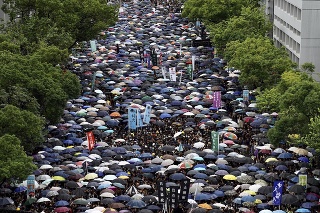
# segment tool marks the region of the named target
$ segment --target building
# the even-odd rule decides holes
[[[320,73],[320,0],[266,0],[266,11],[273,23],[273,38],[274,42],[277,47],[285,47],[288,53],[290,58],[300,66],[305,63],[309,62],[315,65],[315,73]],[[316,80],[320,80],[318,75],[314,74],[313,76]]]
[[[9,20],[9,16],[6,14],[0,9],[0,23],[5,23]],[[0,0],[0,8],[1,8],[3,4],[3,0]]]

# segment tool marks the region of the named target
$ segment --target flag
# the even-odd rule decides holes
[[[249,101],[249,90],[243,90],[243,101]]]
[[[87,160],[86,162],[85,160],[82,164],[82,169],[84,170],[85,174],[87,174],[88,164]]]
[[[176,68],[174,67],[170,67],[172,68],[169,68],[170,81],[176,81]]]
[[[213,93],[213,107],[219,109],[217,108],[221,108],[221,91],[217,91]]]
[[[92,52],[93,52],[97,51],[96,42],[95,40],[91,40],[90,43],[90,47]]]
[[[137,128],[138,128],[143,126],[143,122],[141,117],[140,110],[137,110]]]
[[[166,203],[167,192],[166,189],[166,182],[162,180],[158,181],[157,180],[158,196],[158,202],[161,203]]]
[[[181,152],[185,149],[183,149],[183,146],[180,142],[178,149],[179,152]]]
[[[162,67],[162,71],[163,79],[166,80],[167,79],[166,76],[166,72],[165,67]]]
[[[283,188],[283,183],[284,185],[283,181],[274,181],[273,194],[273,205],[281,205],[282,194]]]
[[[217,151],[218,153],[219,149],[219,133],[215,131],[212,131],[211,134],[212,143],[211,141],[212,145],[212,149],[213,151]]]
[[[137,119],[137,109],[135,108],[130,108],[132,107],[128,108],[128,128],[131,129],[136,129]]]
[[[180,184],[179,202],[187,202],[188,198],[189,191],[190,185],[190,179],[185,179],[187,180],[182,180]]]
[[[302,186],[306,186],[307,184],[307,175],[300,174],[299,176],[299,180],[298,184]]]
[[[152,107],[151,105],[147,104],[145,110],[143,120],[143,122],[149,124],[150,120],[151,113]]]
[[[93,149],[95,142],[95,140],[94,135],[92,131],[88,131],[86,134],[88,143],[88,149],[91,151]]]
[[[192,71],[196,70],[195,69],[195,62],[196,56],[194,55],[192,55]],[[193,78],[193,76],[191,77]],[[192,79],[192,80],[193,80],[194,79]]]

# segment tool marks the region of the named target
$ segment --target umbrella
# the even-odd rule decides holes
[[[297,197],[297,196],[290,194],[284,194],[282,197],[282,201],[281,199],[282,204],[295,205],[299,205],[299,203],[300,203],[298,198]]]
[[[3,197],[5,198],[0,198],[0,206],[13,205],[14,205],[14,202],[11,198],[7,197]]]
[[[55,209],[54,208],[54,212],[61,213],[69,212],[70,210],[70,208],[66,207],[59,207]]]
[[[147,205],[144,201],[136,199],[132,199],[134,200],[131,200],[125,205],[131,208],[143,208],[147,206]]]

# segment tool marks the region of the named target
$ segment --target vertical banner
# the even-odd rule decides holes
[[[211,134],[211,140],[212,140],[211,142],[212,146],[212,150],[215,151],[219,152],[219,133],[215,131],[212,131]]]
[[[178,195],[179,186],[170,186],[169,191],[169,205],[170,211],[174,209],[178,206],[179,200],[179,193]]]
[[[140,110],[137,110],[137,128],[138,128],[143,126],[143,122],[141,117]]]
[[[145,110],[143,120],[144,123],[149,124],[150,122],[151,111],[152,109],[151,105],[147,104]]]
[[[128,128],[131,129],[135,130],[136,129],[137,119],[136,121],[137,115],[137,109],[133,108],[129,107],[131,108],[128,108]]]
[[[219,109],[217,108],[221,108],[221,91],[217,91],[213,93],[213,107]]]
[[[182,180],[180,185],[179,202],[186,202],[188,201],[188,197],[190,185],[190,179],[185,179],[187,180]]]
[[[298,183],[299,185],[304,186],[306,187],[307,185],[307,175],[300,174],[298,177],[299,177],[299,182]]]
[[[169,68],[170,81],[176,81],[176,68],[174,67],[170,67],[172,68]]]
[[[281,205],[282,194],[283,188],[283,181],[274,181],[273,194],[273,205]]]
[[[34,193],[35,191],[35,175],[29,175],[27,178],[27,195],[31,194],[29,193]]]
[[[88,162],[86,161],[85,160],[82,164],[82,168],[84,171],[86,175],[88,171]]]
[[[158,194],[158,202],[161,203],[165,203],[166,201],[166,195],[167,197],[166,190],[166,182],[162,180],[157,182]]]
[[[166,80],[167,79],[166,76],[166,72],[165,67],[162,67],[162,71],[163,79]]]
[[[88,149],[91,151],[93,149],[95,142],[95,140],[94,135],[92,131],[88,131],[90,132],[86,132],[87,139],[88,143]]]
[[[97,51],[96,42],[95,40],[90,40],[90,45],[92,53],[93,52]]]
[[[249,90],[243,90],[243,101],[249,101]]]
[[[195,62],[196,56],[194,55],[192,55],[192,72],[194,72],[195,68]],[[193,77],[193,76],[192,75],[192,77]],[[193,80],[193,79],[192,78],[192,80]]]
[[[187,72],[190,80],[193,80],[193,73],[192,68],[192,64],[188,64],[187,67]]]

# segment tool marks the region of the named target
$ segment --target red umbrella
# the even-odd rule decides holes
[[[253,122],[254,120],[254,118],[250,117],[244,117],[243,120],[244,122],[249,123]]]
[[[59,207],[55,209],[54,212],[61,213],[69,212],[71,209],[67,207]]]

